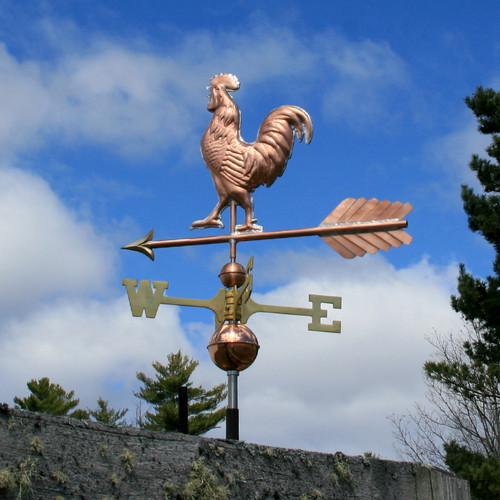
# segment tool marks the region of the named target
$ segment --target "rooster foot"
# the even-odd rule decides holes
[[[261,232],[263,231],[263,227],[259,225],[252,223],[244,223],[246,224],[238,225],[236,227],[236,231],[239,232]]]
[[[224,225],[220,218],[212,219],[214,218],[206,218],[208,219],[194,221],[191,225],[190,229],[194,229],[215,228],[224,228]]]

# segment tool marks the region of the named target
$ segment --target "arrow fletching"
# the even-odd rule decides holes
[[[409,244],[413,238],[402,229],[390,230],[377,229],[377,223],[391,221],[400,221],[412,210],[412,206],[408,203],[380,201],[374,198],[367,200],[363,198],[356,199],[352,198],[347,198],[334,209],[318,227],[324,227],[353,226],[357,223],[373,223],[373,231],[360,233],[352,233],[340,235],[321,235],[322,239],[332,248],[345,258],[351,259],[357,256],[361,257],[367,253],[375,254],[379,249],[387,250],[392,247],[400,247],[402,243]]]

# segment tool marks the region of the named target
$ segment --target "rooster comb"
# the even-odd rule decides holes
[[[238,79],[235,75],[227,73],[221,73],[214,76],[210,81],[210,87],[207,88],[213,87],[222,86],[229,90],[238,90],[240,87],[240,83]]]

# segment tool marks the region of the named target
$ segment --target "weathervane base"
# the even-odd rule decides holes
[[[236,370],[227,370],[228,382],[228,406],[226,410],[226,439],[239,440],[239,420],[238,397],[238,380],[239,372]]]
[[[239,440],[239,408],[226,408],[226,439],[231,440]]]

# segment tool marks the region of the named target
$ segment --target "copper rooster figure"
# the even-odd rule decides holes
[[[208,88],[210,92],[207,109],[214,114],[202,138],[201,145],[202,156],[212,175],[219,198],[218,203],[207,218],[192,223],[191,228],[224,227],[221,218],[221,212],[233,201],[245,210],[245,222],[235,228],[239,231],[262,231],[262,227],[257,225],[254,213],[252,192],[258,187],[264,184],[268,187],[272,185],[276,179],[284,173],[288,160],[291,156],[295,137],[301,142],[304,136],[307,144],[311,141],[313,132],[312,122],[307,112],[296,106],[282,106],[270,112],[261,125],[255,143],[246,143],[240,135],[241,114],[240,109],[229,93],[240,89],[240,84],[236,76],[229,74],[220,74],[213,77]]]

